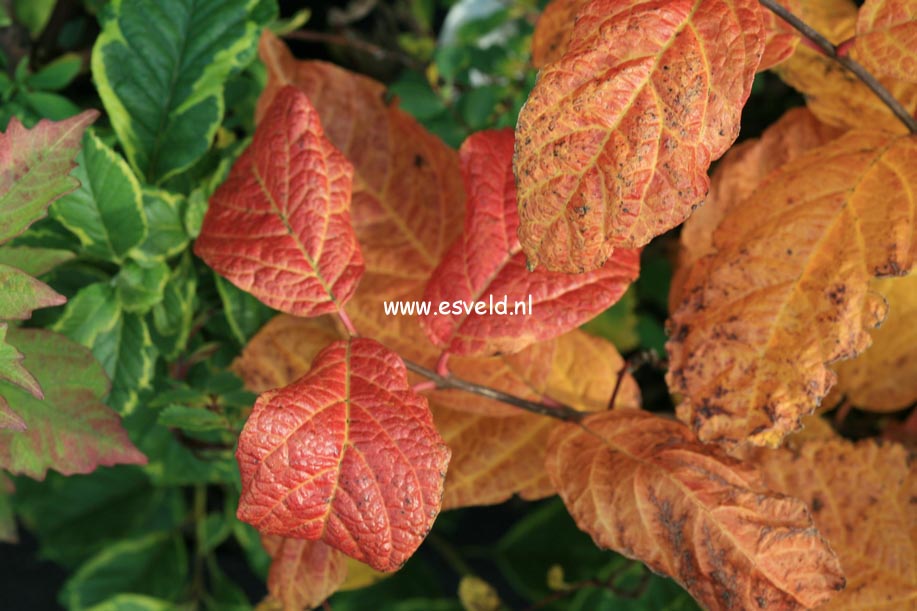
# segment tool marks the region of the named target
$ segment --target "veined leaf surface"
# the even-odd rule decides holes
[[[235,164],[228,178],[213,195],[193,250],[213,268],[242,290],[249,292],[271,307],[300,316],[313,316],[336,311],[353,295],[364,268],[362,255],[350,221],[350,199],[353,168],[344,156],[326,139],[317,113],[303,93],[290,85],[279,92],[256,131],[252,143]]]
[[[237,454],[244,487],[237,515],[263,533],[322,541],[379,570],[392,571],[400,567],[419,546],[439,512],[445,475],[450,453],[434,427],[426,400],[409,387],[406,369],[398,356],[374,340],[359,338],[333,343],[317,355],[308,374],[289,385],[261,395],[241,434]]]
[[[856,56],[866,68],[876,74],[889,76],[917,84],[917,9],[911,0],[866,0],[858,12],[854,45]]]

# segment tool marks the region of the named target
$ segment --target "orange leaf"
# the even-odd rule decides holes
[[[541,68],[560,59],[566,51],[572,34],[576,14],[589,0],[552,0],[544,9],[536,23],[532,38],[532,63],[535,68]]]
[[[241,355],[233,362],[231,369],[242,378],[249,390],[259,393],[289,384],[309,371],[313,358],[325,347],[336,340],[345,338],[338,331],[330,316],[307,319],[281,314],[273,318],[263,326],[244,348]]]
[[[579,11],[568,50],[560,59],[544,68],[518,120],[515,168],[519,188],[520,241],[532,264],[558,271],[579,272],[599,268],[617,247],[640,247],[655,236],[682,222],[702,199],[708,187],[706,171],[711,161],[722,155],[738,135],[740,111],[748,95],[763,50],[764,35],[760,5],[752,0],[679,0],[633,4],[612,0],[593,0]]]
[[[350,197],[352,166],[325,137],[317,114],[304,95],[291,86],[280,91],[256,132],[251,144],[234,165],[228,178],[212,196],[194,251],[218,273],[273,308],[302,316],[312,316],[336,311],[351,297],[363,272],[363,260],[350,221]]]
[[[785,82],[805,95],[808,107],[822,122],[839,127],[877,129],[894,133],[906,133],[907,129],[875,94],[853,74],[833,59],[805,46],[800,46],[790,59],[776,67],[775,71]],[[823,0],[816,2],[810,0],[802,3],[802,18],[836,45],[854,36],[857,18],[855,5],[849,0]],[[879,76],[879,80],[912,115],[917,113],[917,85],[886,76]]]
[[[451,454],[434,427],[426,400],[408,386],[407,373],[399,357],[374,340],[359,338],[332,343],[315,357],[310,372],[290,385],[261,394],[241,434],[237,452],[243,488],[237,516],[263,533],[322,541],[381,571],[395,571],[410,557],[423,540],[439,512],[446,469]]]
[[[800,497],[808,503],[816,525],[838,555],[847,579],[847,587],[820,610],[846,610],[895,611],[917,608],[917,503],[917,473],[911,466],[906,450],[897,444],[879,444],[870,440],[855,443],[837,439],[808,441],[798,451],[758,449],[754,459],[762,470],[768,486],[775,490]]]
[[[420,321],[431,340],[449,353],[466,355],[516,352],[535,342],[553,338],[579,326],[614,304],[639,273],[639,250],[619,249],[602,268],[580,276],[540,270],[529,272],[517,235],[519,220],[516,203],[515,179],[512,172],[513,131],[507,130],[483,131],[470,136],[462,145],[460,155],[468,200],[464,231],[447,252],[426,286],[424,300],[433,304],[430,313],[421,317]],[[498,304],[496,311],[474,311],[474,307],[489,303]],[[439,311],[443,303],[449,306],[448,311]],[[521,312],[515,307],[522,303]]]
[[[515,494],[527,499],[541,498],[556,492],[544,469],[545,448],[549,434],[559,423],[547,417],[523,413],[517,408],[459,391],[435,391],[428,394],[436,426],[453,452],[443,502],[445,508],[501,503]],[[449,359],[450,368],[459,377],[536,401],[549,397],[583,411],[606,410],[624,362],[611,343],[577,330],[551,341],[536,344],[518,354],[507,357]],[[641,404],[639,390],[634,379],[626,373],[616,398],[615,407],[637,407]]]
[[[765,130],[760,139],[749,139],[731,148],[717,165],[711,177],[711,187],[704,204],[684,224],[680,235],[681,249],[670,293],[670,309],[674,311],[681,299],[681,286],[690,267],[700,258],[716,251],[713,241],[714,231],[724,217],[735,209],[750,196],[767,175],[779,167],[792,161],[808,150],[826,143],[842,135],[843,130],[821,123],[807,108],[792,108]]]
[[[758,71],[767,70],[787,60],[795,51],[800,39],[794,28],[781,18],[771,11],[764,11],[764,17],[766,40],[764,50],[761,61],[758,67]],[[800,15],[802,11],[800,0],[779,0],[779,4],[785,7],[793,14]]]
[[[713,236],[717,252],[698,261],[685,282],[682,301],[671,318],[669,389],[684,396],[677,415],[692,426],[702,440],[735,444],[747,439],[758,445],[778,443],[783,436],[799,427],[800,417],[813,411],[835,380],[826,363],[852,357],[870,345],[868,329],[883,321],[886,308],[881,298],[868,292],[870,277],[903,273],[911,267],[916,246],[913,213],[917,179],[917,139],[874,132],[853,132],[810,151],[772,174],[736,212],[723,219]]]
[[[388,275],[392,281],[410,280],[423,285],[447,248],[461,230],[464,198],[457,154],[387,99],[385,85],[323,61],[296,61],[283,42],[266,29],[259,44],[259,53],[268,69],[268,83],[258,102],[257,117],[261,119],[280,89],[291,83],[304,92],[319,114],[327,136],[354,166],[352,214],[354,227],[364,255],[367,272]]]
[[[262,544],[272,559],[267,581],[269,597],[280,604],[283,609],[293,610],[310,609],[318,606],[339,588],[346,578],[347,572],[346,556],[321,541],[311,541],[267,535],[262,537]]]
[[[835,369],[838,375],[838,388],[853,405],[870,411],[887,412],[903,409],[917,400],[917,324],[917,274],[912,273],[906,277],[878,279],[871,281],[870,290],[884,296],[889,304],[888,314],[881,327],[872,334],[873,342],[869,349],[854,359],[838,363]]]
[[[854,45],[856,56],[863,65],[874,74],[890,76],[917,84],[917,7],[912,0],[866,0],[858,12]]]
[[[590,534],[598,545],[640,560],[655,571],[671,576],[689,591],[706,609],[792,609],[816,607],[845,586],[836,555],[812,525],[812,520],[802,501],[764,491],[757,473],[712,447],[701,444],[683,424],[636,410],[617,410],[588,417],[583,426],[562,425],[550,436],[546,466],[554,484],[580,528]]]

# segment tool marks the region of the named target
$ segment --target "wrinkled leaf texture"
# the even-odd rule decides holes
[[[512,164],[514,137],[511,129],[496,131],[483,131],[470,136],[461,147],[460,156],[467,197],[467,205],[464,232],[449,249],[431,276],[424,293],[424,300],[432,304],[433,310],[419,319],[432,342],[452,354],[469,355],[517,352],[532,343],[553,338],[579,326],[615,303],[639,273],[639,250],[619,249],[600,269],[578,276],[539,269],[528,271],[517,233],[519,222]],[[507,313],[451,311],[444,314],[435,309],[443,303],[466,307],[490,300],[507,300]],[[533,306],[531,311],[515,312],[515,303]]]
[[[349,208],[353,170],[351,164],[325,137],[318,115],[305,95],[294,87],[285,87],[277,95],[257,129],[251,145],[236,162],[228,178],[213,195],[194,249],[212,268],[241,289],[248,292],[275,309],[301,316],[313,316],[336,311],[353,295],[364,268],[362,255],[351,225]]]
[[[748,459],[761,468],[766,483],[771,489],[802,498],[809,506],[816,526],[837,553],[847,580],[847,587],[819,609],[834,611],[895,611],[917,607],[917,493],[917,475],[907,451],[901,445],[865,440],[855,443],[838,438],[824,438],[807,441],[795,450],[758,449]]]
[[[812,524],[811,517],[802,501],[765,491],[759,473],[708,445],[701,444],[684,424],[635,410],[616,410],[590,416],[582,426],[567,424],[557,428],[549,440],[546,467],[573,518],[601,547],[613,549],[675,579],[707,609],[794,609],[815,607],[845,586],[837,557]]]
[[[887,308],[881,296],[868,292],[871,277],[906,273],[911,267],[917,246],[913,216],[917,189],[917,139],[856,130],[811,151],[770,175],[749,198],[720,224],[714,236],[717,252],[702,259],[692,268],[682,290],[682,301],[671,317],[671,338],[666,346],[671,360],[667,380],[672,391],[684,397],[677,409],[678,417],[691,426],[702,440],[736,444],[747,439],[758,445],[776,445],[786,434],[799,428],[801,416],[812,412],[836,380],[827,363],[855,356],[871,343],[867,330],[883,321]]]
[[[532,265],[558,271],[581,272],[599,268],[617,247],[641,247],[655,236],[682,222],[702,199],[709,185],[707,167],[727,150],[738,134],[740,114],[762,54],[765,40],[761,7],[753,0],[712,0],[624,3],[614,0],[595,0],[580,8],[568,48],[561,58],[545,67],[518,118],[515,167],[518,182],[520,241]]]
[[[271,557],[271,564],[267,580],[269,599],[277,602],[285,610],[311,609],[319,605],[339,588],[347,576],[346,556],[323,542],[272,536],[262,536],[262,544]]]
[[[866,68],[875,74],[889,76],[917,84],[917,9],[912,0],[866,0],[858,12],[854,45],[857,57]]]
[[[268,70],[268,82],[258,102],[257,117],[261,117],[279,89],[291,83],[304,92],[320,115],[327,136],[354,165],[352,219],[367,267],[359,289],[347,306],[347,313],[361,334],[378,338],[384,333],[406,338],[406,349],[397,351],[408,359],[421,360],[423,351],[414,347],[429,343],[414,316],[385,316],[383,302],[389,300],[420,300],[427,282],[448,247],[461,232],[464,212],[464,193],[457,154],[389,99],[384,84],[325,62],[295,60],[283,42],[266,29],[258,50]]]
[[[395,571],[411,556],[426,535],[439,511],[450,452],[434,427],[426,399],[414,392],[408,384],[407,372],[399,357],[374,340],[358,338],[331,344],[315,357],[310,372],[292,384],[261,394],[241,434],[237,454],[243,487],[237,516],[267,534],[322,541],[381,571]]]

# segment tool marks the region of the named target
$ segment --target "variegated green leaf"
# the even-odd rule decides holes
[[[223,90],[226,79],[246,66],[254,57],[259,27],[252,14],[259,4],[256,0],[112,0],[112,18],[105,22],[93,50],[92,71],[98,90],[115,130],[134,169],[150,183],[159,183],[189,167],[207,151],[224,113]]]
[[[147,236],[147,222],[143,212],[140,184],[123,158],[101,141],[95,134],[88,132],[83,139],[83,149],[77,158],[78,166],[72,175],[80,181],[80,188],[56,201],[51,209],[51,215],[77,236],[90,256],[117,262],[122,261],[127,252],[142,242]]]

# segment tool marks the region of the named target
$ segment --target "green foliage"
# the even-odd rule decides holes
[[[0,332],[0,426],[8,408],[29,426],[29,435],[0,427],[0,466],[17,477],[0,472],[0,542],[15,538],[13,515],[37,538],[40,556],[66,567],[69,577],[57,598],[64,608],[98,610],[251,609],[254,602],[216,560],[244,561],[253,581],[266,579],[269,559],[254,528],[235,519],[240,484],[234,444],[255,398],[229,369],[233,357],[276,312],[216,275],[190,253],[211,196],[254,130],[254,108],[265,81],[264,67],[254,59],[259,33],[265,25],[280,33],[319,26],[306,11],[278,19],[274,0],[92,0],[59,31],[56,56],[37,64],[40,54],[0,61],[0,128],[14,116],[28,126],[75,116],[85,107],[104,107],[105,119],[71,144],[52,139],[42,151],[24,150],[35,170],[0,195]],[[494,583],[506,602],[526,606],[556,596],[547,609],[690,609],[693,603],[672,583],[652,575],[644,594],[631,601],[600,587],[573,587],[565,594],[548,577],[560,569],[564,584],[614,578],[614,587],[626,591],[645,577],[640,567],[598,549],[573,523],[558,501],[537,505],[509,503],[499,516],[513,525],[484,551],[462,543],[479,529],[463,520],[462,509],[440,518],[433,540],[396,575],[365,588],[334,595],[333,609],[459,610],[455,584],[471,571]],[[509,3],[465,20],[443,20],[454,1],[412,0],[402,3],[413,25],[398,32],[392,52],[409,60],[388,83],[400,106],[454,147],[476,129],[512,126],[535,80],[528,56],[535,7],[532,2]],[[661,347],[669,269],[650,261],[650,276],[587,328],[626,351]],[[36,46],[54,10],[54,1],[16,0],[8,20],[25,26]],[[91,46],[75,46],[94,21],[101,31]]]

